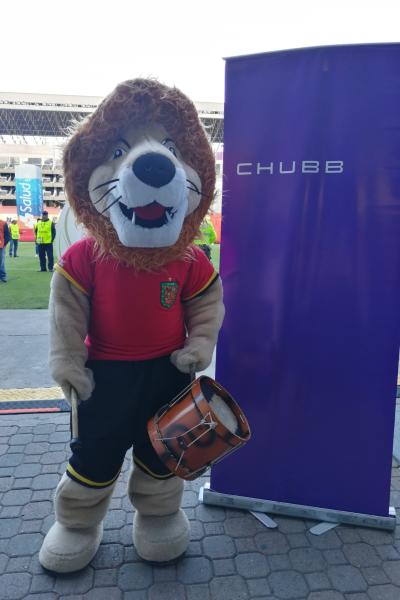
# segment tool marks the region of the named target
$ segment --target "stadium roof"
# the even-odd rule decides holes
[[[101,101],[102,97],[88,96],[0,92],[0,142],[7,142],[1,136],[7,136],[8,142],[9,136],[65,137],[71,124],[76,120],[80,120],[93,111]],[[212,142],[223,143],[223,104],[211,102],[195,102],[200,118],[208,133]]]

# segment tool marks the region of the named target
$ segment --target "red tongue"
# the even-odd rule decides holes
[[[161,218],[165,213],[166,208],[156,202],[154,202],[144,207],[138,207],[134,208],[134,212],[140,218],[146,220],[155,220]]]

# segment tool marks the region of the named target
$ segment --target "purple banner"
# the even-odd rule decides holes
[[[400,324],[400,44],[325,47],[280,52],[229,59],[226,65],[224,180],[221,273],[223,279],[227,312],[218,347],[216,378],[233,393],[248,418],[254,435],[247,445],[212,469],[211,489],[228,494],[388,517]]]

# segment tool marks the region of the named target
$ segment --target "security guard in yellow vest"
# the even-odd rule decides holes
[[[17,258],[18,239],[19,241],[20,235],[19,226],[17,220],[13,219],[11,223],[10,228],[11,237],[9,249],[9,256],[12,257],[12,255]]]
[[[40,265],[40,272],[46,272],[46,256],[47,254],[48,271],[53,272],[54,263],[53,250],[53,244],[56,234],[55,224],[49,220],[48,213],[47,211],[43,211],[41,220],[37,222],[36,231],[36,242],[38,246]]]

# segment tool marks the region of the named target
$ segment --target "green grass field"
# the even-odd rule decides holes
[[[50,282],[52,274],[47,272],[44,273],[38,272],[40,267],[38,257],[35,257],[35,246],[33,242],[24,242],[19,244],[18,251],[19,257],[14,259],[9,257],[7,249],[5,264],[8,280],[6,284],[0,283],[0,309],[24,309],[47,308],[49,296]],[[212,255],[214,266],[218,271],[219,265],[219,244],[213,247]]]
[[[18,258],[10,258],[8,254],[9,246],[7,246],[6,251],[5,266],[8,280],[6,284],[0,284],[0,309],[24,309],[47,308],[48,304],[50,282],[52,274],[47,272],[42,273],[37,271],[40,269],[39,258],[35,256],[35,244],[32,242],[21,242],[18,247]]]

